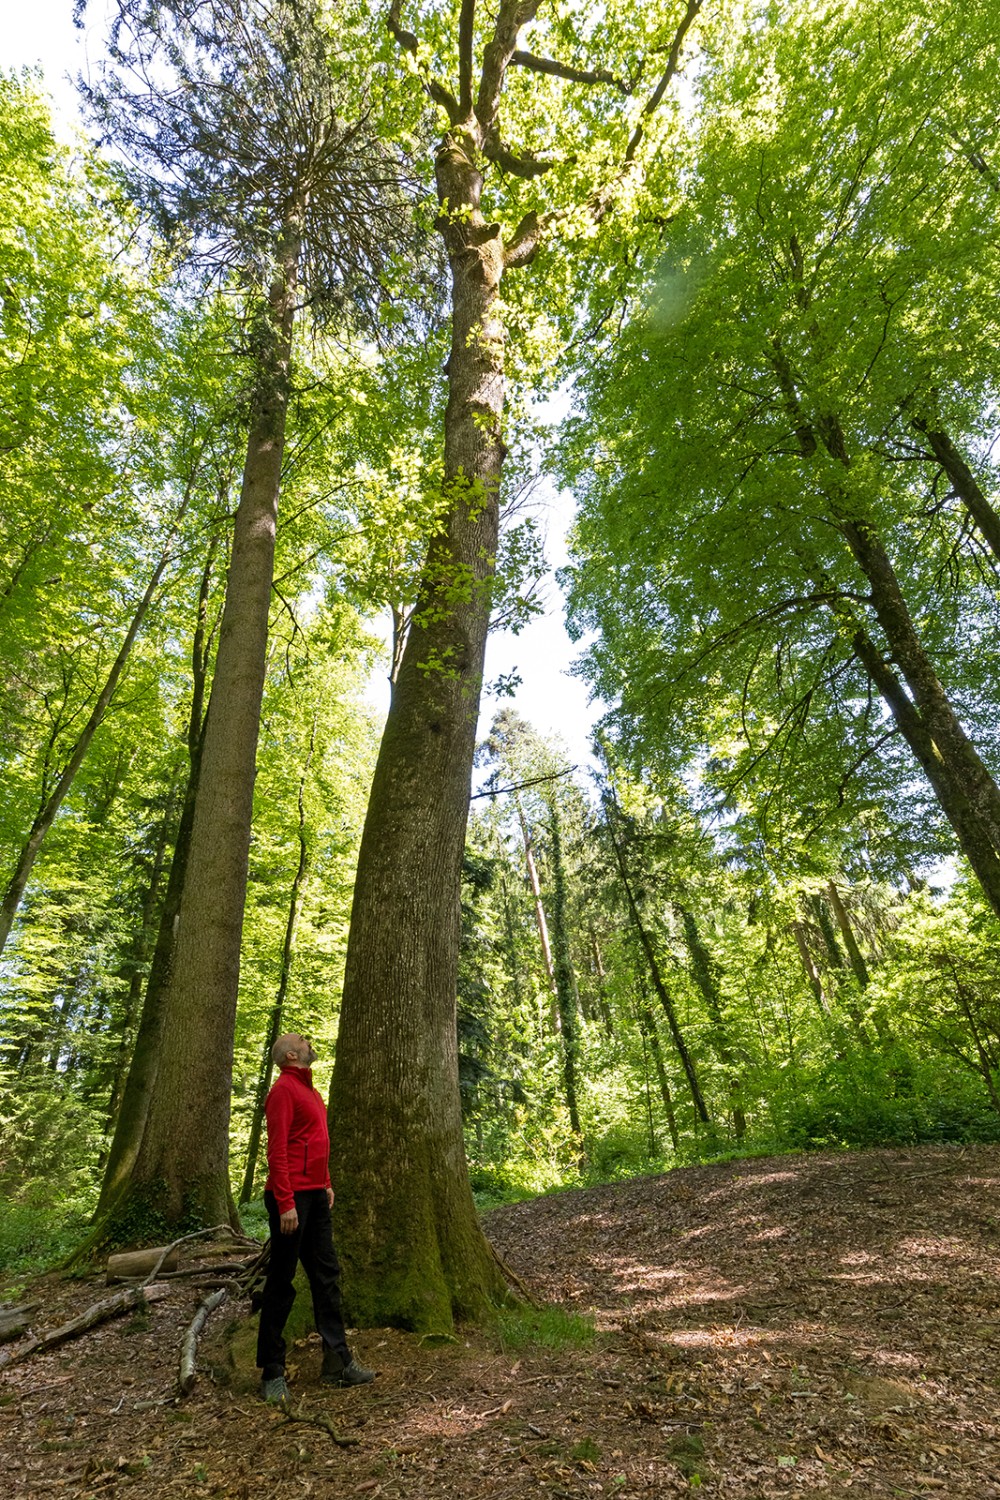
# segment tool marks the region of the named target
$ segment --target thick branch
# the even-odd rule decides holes
[[[452,93],[437,79],[430,72],[426,65],[419,61],[418,39],[415,34],[402,26],[399,19],[402,4],[402,0],[392,0],[386,21],[388,30],[400,47],[417,58],[423,85],[429,97],[446,111],[452,124],[458,124],[464,116],[458,101]]]
[[[475,11],[475,0],[463,0],[459,21],[459,103],[464,117],[468,117],[472,109],[472,85]]]
[[[634,160],[645,131],[645,123],[658,108],[668,87],[678,70],[683,43],[701,8],[703,0],[687,0],[685,12],[677,29],[668,56],[666,67],[644,108],[627,147],[624,159],[626,166]]]
[[[484,135],[489,135],[496,123],[506,70],[514,54],[518,34],[522,27],[534,19],[542,0],[501,0],[493,37],[485,49],[479,90],[476,106],[476,114]]]
[[[510,59],[511,63],[542,74],[563,78],[568,81],[591,85],[598,84],[608,84],[618,89],[624,96],[632,94],[632,86],[606,69],[584,69],[552,59],[538,56],[524,51],[516,50]]]

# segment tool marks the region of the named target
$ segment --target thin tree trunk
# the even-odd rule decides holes
[[[869,971],[856,937],[848,914],[835,882],[831,881],[827,887],[828,896],[841,933],[852,971],[861,989],[866,989],[870,982]]]
[[[107,1107],[107,1128],[113,1131],[121,1108],[129,1068],[131,1033],[139,1014],[143,991],[144,972],[154,946],[153,925],[160,898],[160,888],[174,813],[176,786],[171,785],[166,807],[158,828],[151,872],[126,968],[129,976],[129,988],[123,1011],[122,1032],[117,1052]],[[103,1170],[109,1155],[106,1151],[100,1164]]]
[[[550,821],[553,885],[553,928],[555,940],[555,963],[554,968],[559,1010],[562,1047],[564,1088],[572,1131],[579,1136],[581,1129],[578,1102],[578,1062],[579,1044],[578,1005],[575,976],[572,969],[567,912],[566,876],[562,850],[561,823],[557,801],[550,803]]]
[[[680,1149],[680,1140],[673,1101],[664,1063],[660,1041],[652,1010],[644,1000],[638,1009],[638,1015],[640,1030],[652,1054],[664,1113],[673,1149],[676,1155]]]
[[[132,648],[155,596],[170,557],[169,547],[165,547],[132,617],[124,638],[87,721],[77,738],[56,784],[37,812],[0,905],[0,955],[4,949],[32,870],[45,839],[71,787],[110,704],[129,658]]]
[[[560,1021],[558,1003],[558,992],[551,943],[531,836],[519,794],[515,790],[514,801],[522,834],[527,872],[533,896],[535,916],[546,974],[553,999],[551,1010],[552,1030],[558,1032]]]
[[[314,718],[307,755],[300,780],[297,800],[299,857],[291,888],[282,952],[279,983],[265,1040],[256,1092],[243,1181],[239,1196],[240,1205],[249,1202],[252,1196],[264,1116],[264,1107],[273,1072],[272,1048],[280,1036],[285,1003],[292,971],[298,922],[301,915],[309,866],[309,849],[306,831],[305,806],[305,789],[315,746],[316,722]]]
[[[665,983],[651,938],[642,919],[633,891],[624,856],[614,825],[614,817],[609,798],[607,803],[609,816],[606,821],[634,929],[645,955],[653,985],[665,1013],[675,1048],[682,1063],[697,1116],[706,1126],[711,1123],[700,1085],[694,1061],[684,1039],[671,995]]]
[[[703,942],[693,913],[683,905],[679,907],[682,920],[686,943],[692,962],[692,974],[705,1001],[711,1023],[711,1037],[719,1062],[726,1071],[735,1138],[740,1141],[746,1133],[746,1119],[741,1100],[741,1082],[722,1009],[714,962]]]
[[[126,1187],[110,1209],[109,1236],[137,1217],[174,1227],[196,1222],[238,1222],[229,1184],[228,1159],[233,1040],[261,702],[263,691],[280,478],[290,389],[290,359],[301,243],[300,208],[290,212],[281,235],[276,273],[257,330],[259,350],[248,445],[239,506],[236,513],[227,589],[211,695],[205,724],[186,873],[182,892],[158,1066],[140,1148]]]
[[[824,990],[820,973],[812,954],[803,924],[799,921],[795,921],[790,925],[797,944],[803,969],[818,1006],[825,1019],[831,1020],[829,1005]]]

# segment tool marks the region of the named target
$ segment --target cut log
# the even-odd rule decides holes
[[[0,1357],[0,1368],[7,1368],[26,1359],[35,1354],[57,1346],[100,1324],[131,1310],[162,1299],[170,1294],[171,1288],[168,1284],[154,1284],[149,1286],[124,1288],[103,1301],[93,1305],[76,1318],[47,1334],[36,1337],[12,1352]]]
[[[160,1247],[120,1253],[109,1256],[107,1264],[107,1284],[111,1285],[122,1281],[145,1277],[156,1268],[167,1247]],[[158,1269],[169,1271],[176,1271],[178,1264],[178,1251],[174,1249],[166,1255]]]
[[[0,1307],[0,1343],[6,1343],[20,1337],[27,1329],[31,1313],[41,1304],[37,1302],[13,1307]]]
[[[193,1387],[197,1376],[196,1367],[197,1341],[211,1313],[225,1301],[228,1295],[228,1288],[222,1288],[205,1297],[200,1304],[195,1316],[186,1332],[181,1348],[178,1385],[181,1395],[188,1395]]]

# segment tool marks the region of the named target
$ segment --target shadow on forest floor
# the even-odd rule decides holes
[[[493,1242],[538,1296],[594,1317],[600,1335],[590,1348],[501,1352],[495,1336],[469,1331],[454,1345],[431,1349],[396,1331],[364,1331],[354,1341],[359,1357],[383,1372],[373,1387],[327,1392],[315,1382],[319,1351],[307,1344],[297,1351],[296,1395],[358,1444],[343,1450],[320,1428],[288,1423],[245,1391],[203,1378],[185,1404],[169,1404],[181,1330],[193,1313],[194,1294],[181,1286],[137,1323],[111,1324],[0,1375],[0,1450],[8,1494],[23,1496],[343,1497],[564,1497],[703,1494],[741,1500],[794,1495],[1000,1498],[1000,1282],[1000,1149],[980,1146],[769,1158],[679,1170],[668,1175],[570,1192],[496,1209],[485,1220]],[[46,1281],[46,1326],[96,1300],[93,1285]]]

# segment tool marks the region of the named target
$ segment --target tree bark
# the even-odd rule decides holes
[[[238,1221],[229,1185],[228,1156],[233,1039],[259,725],[267,652],[268,621],[282,460],[290,387],[290,361],[301,239],[299,208],[284,221],[273,284],[258,323],[258,362],[241,496],[235,520],[227,590],[210,701],[204,731],[188,859],[178,915],[171,980],[165,1008],[160,1056],[140,1148],[126,1186],[109,1210],[108,1236],[190,1224]]]
[[[170,982],[177,922],[189,855],[202,744],[204,703],[208,672],[207,618],[212,571],[219,534],[213,532],[202,574],[192,644],[192,694],[187,730],[188,773],[153,953],[148,974],[141,1016],[133,1047],[121,1103],[114,1120],[114,1130],[94,1219],[99,1222],[131,1174],[141,1143],[159,1059],[166,1000]]]
[[[643,1000],[638,1009],[639,1027],[653,1057],[661,1100],[673,1149],[676,1154],[680,1149],[680,1139],[672,1096],[665,1068],[659,1036],[656,1027],[654,1015],[648,1004]]]
[[[994,558],[1000,563],[1000,517],[986,497],[968,465],[945,432],[931,430],[929,423],[917,419],[912,425],[924,435],[954,491],[975,523]]]
[[[452,320],[444,442],[445,523],[430,545],[381,743],[359,855],[330,1109],[333,1178],[336,1186],[338,1237],[349,1316],[357,1323],[446,1331],[456,1317],[480,1318],[508,1292],[476,1217],[465,1160],[458,1077],[456,1007],[461,871],[498,533],[500,480],[506,450],[502,436],[505,331],[497,301],[506,258],[499,224],[487,223],[481,211],[483,140],[496,115],[504,69],[514,47],[520,7],[503,0],[484,64],[481,106],[443,136],[435,164],[441,230],[450,270]],[[488,72],[497,97],[485,98]]]
[[[866,989],[870,982],[870,977],[867,965],[858,943],[848,914],[835,882],[831,881],[827,887],[828,897],[839,927],[852,971],[861,989]]]

